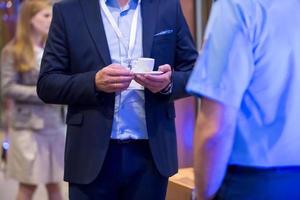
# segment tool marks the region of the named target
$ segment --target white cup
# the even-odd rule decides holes
[[[132,61],[131,66],[131,71],[135,73],[143,73],[147,72],[145,73],[152,71],[154,67],[155,60],[153,58],[149,58],[141,57],[142,58],[138,58]]]
[[[155,60],[151,58],[146,58],[143,57],[139,58],[132,60],[131,65],[131,71],[136,74],[141,74],[153,71],[154,65]],[[144,90],[144,87],[138,83],[134,80],[132,80],[130,85],[128,89],[133,90]]]

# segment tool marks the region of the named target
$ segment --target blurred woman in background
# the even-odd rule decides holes
[[[39,72],[39,68],[44,46],[51,20],[52,15],[51,8],[51,2],[47,0],[25,0],[21,5],[16,31],[15,38],[3,49],[1,63],[2,86],[1,90],[5,98],[13,99],[10,128],[10,147],[8,151],[8,157],[7,170],[9,176],[19,181],[19,188],[17,196],[17,200],[23,200],[32,199],[33,194],[36,189],[38,184],[45,184],[47,189],[49,200],[58,200],[62,199],[59,184],[62,181],[63,173],[64,129],[61,107],[53,105],[46,105],[37,97],[36,90],[36,84]]]

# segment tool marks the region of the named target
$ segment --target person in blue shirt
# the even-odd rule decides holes
[[[103,199],[154,200],[165,199],[168,177],[176,173],[178,168],[176,141],[174,100],[188,95],[185,89],[186,84],[198,55],[197,51],[182,12],[179,0],[66,0],[54,4],[52,22],[41,65],[41,71],[37,87],[37,92],[40,98],[47,103],[64,104],[68,105],[67,122],[67,132],[65,156],[65,171],[64,178],[69,184],[69,196],[71,200]],[[137,59],[143,57],[155,59],[153,70],[161,74],[135,74],[131,69]]]
[[[187,91],[201,99],[201,105],[196,124],[194,143],[194,166],[198,199],[221,199],[240,200],[249,199],[253,200],[268,199],[300,199],[300,155],[300,128],[299,124],[300,110],[300,95],[299,91],[300,81],[300,4],[298,0],[283,1],[279,0],[219,0],[214,3],[205,35],[205,41],[194,70],[187,85]]]

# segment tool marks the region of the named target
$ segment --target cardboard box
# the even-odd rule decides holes
[[[178,173],[173,176],[169,178],[167,193],[166,200],[190,200],[194,199],[193,190],[194,192],[194,177],[193,168],[181,168],[183,169],[179,169]]]

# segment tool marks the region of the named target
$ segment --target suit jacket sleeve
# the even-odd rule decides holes
[[[41,65],[41,69],[37,87],[37,92],[40,98],[46,103],[76,105],[97,105],[99,102],[99,98],[95,89],[94,81],[97,71],[90,71],[82,73],[71,73],[70,68],[70,56],[68,52],[68,43],[62,14],[60,10],[59,4],[55,4],[53,8],[53,16],[47,41]]]
[[[181,8],[180,4],[178,1],[177,12],[177,19],[176,46],[175,61],[174,70],[172,74],[172,80],[173,84],[172,89],[172,99],[176,99],[181,98],[188,96],[188,95],[185,89],[188,79],[192,71],[195,62],[198,56],[198,53],[195,47],[194,42],[183,14]]]

